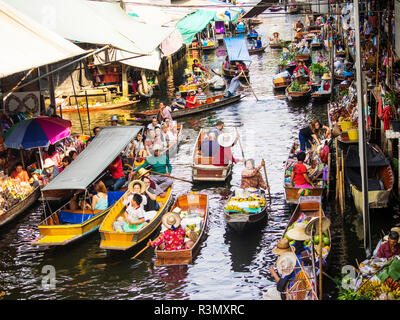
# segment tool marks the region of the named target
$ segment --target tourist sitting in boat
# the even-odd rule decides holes
[[[214,76],[206,81],[211,86],[215,88],[222,88],[226,86],[226,83],[224,79],[221,74],[220,70],[218,69],[211,69],[211,70],[214,74]]]
[[[114,222],[113,226],[116,231],[127,232],[133,232],[137,231],[142,228],[145,222],[145,218],[144,211],[141,205],[144,198],[139,194],[133,194],[129,203],[127,206],[123,217],[118,218],[118,220]]]
[[[158,127],[160,127],[160,125],[158,121],[157,117],[153,117],[152,120],[152,122],[147,125],[147,129],[151,130],[155,130]]]
[[[74,150],[73,150],[69,152],[68,155],[72,160],[72,161],[74,160],[78,157],[78,153]]]
[[[144,144],[147,155],[148,156],[150,156],[151,155],[153,151],[153,147],[155,144],[155,139],[156,137],[155,130],[148,130],[148,133],[145,141]]]
[[[161,250],[170,251],[190,249],[194,245],[194,241],[187,241],[185,244],[185,237],[186,233],[181,224],[181,218],[179,214],[172,212],[167,212],[162,218],[162,223],[166,230],[162,233],[153,241],[149,240],[148,245],[152,247],[157,247]]]
[[[294,70],[293,73],[295,76],[307,75],[311,72],[310,71],[305,65],[303,61],[298,61],[297,66]]]
[[[16,163],[15,168],[11,174],[10,177],[13,179],[17,179],[21,182],[29,182],[29,176],[26,170],[23,169],[23,166],[21,162],[17,162],[19,163]]]
[[[249,32],[248,36],[252,38],[256,38],[258,37],[258,33],[255,29],[254,26],[251,26]]]
[[[314,188],[314,185],[308,175],[308,171],[306,167],[303,163],[306,157],[306,153],[301,151],[296,155],[297,159],[297,163],[293,166],[291,177],[291,185],[295,187],[296,188]]]
[[[147,198],[144,194],[145,190],[146,187],[144,182],[140,180],[133,180],[133,181],[129,183],[127,192],[124,193],[123,198],[123,203],[126,207],[127,206],[129,205],[134,194],[138,194],[142,196],[142,202],[140,205],[143,209],[147,202]]]
[[[117,115],[113,115],[111,118],[110,123],[111,121],[111,126],[120,126],[118,117]]]
[[[232,78],[227,91],[226,92],[224,97],[227,98],[236,95],[236,92],[239,87],[247,88],[249,87],[244,85],[240,82],[240,78],[244,73],[244,71],[236,71],[235,75],[236,76]]]
[[[143,141],[143,137],[141,133],[142,132],[138,132],[134,140],[133,139],[132,147],[131,151],[132,151],[134,158],[139,159],[137,160],[144,158],[149,155],[146,150],[145,145]]]
[[[301,20],[298,20],[295,26],[296,29],[299,29],[304,30],[304,25]]]
[[[159,110],[157,114],[157,119],[158,123],[162,123],[166,118],[170,119],[170,121],[173,121],[171,114],[171,110],[170,107],[165,105],[164,102],[161,101],[159,104]]]
[[[223,133],[218,136],[217,141],[219,145],[217,152],[213,158],[213,162],[212,160],[213,165],[218,166],[226,166],[231,162],[236,164],[236,163],[246,161],[243,159],[237,159],[233,156],[231,148],[233,147],[237,140],[237,137],[234,136],[228,133]]]
[[[186,100],[182,97],[180,92],[178,90],[175,94],[175,98],[173,99],[171,104],[170,107],[172,111],[172,112],[176,110],[183,109],[185,108],[186,104]]]
[[[270,40],[271,44],[277,44],[281,43],[281,39],[279,38],[279,34],[278,32],[274,32],[273,35],[272,39],[271,37]]]
[[[265,164],[264,160],[262,160],[260,166],[256,167],[255,169],[255,164],[253,159],[249,159],[245,161],[245,169],[242,170],[241,177],[241,184],[240,188],[244,189],[249,188],[254,188],[259,189],[261,188],[265,190],[269,189],[269,188],[266,184],[260,172],[260,170]]]
[[[123,170],[123,166],[121,157],[118,156],[107,168],[109,171],[111,175],[111,177],[105,180],[105,186],[112,191],[116,191],[120,189],[125,183],[126,181],[125,174]]]
[[[186,98],[186,108],[191,108],[196,107],[197,103],[196,91],[192,89],[189,91],[189,95]]]
[[[206,95],[201,87],[200,86],[197,90],[196,99],[197,103],[203,104],[207,103],[207,95]]]
[[[387,241],[382,243],[379,248],[377,252],[377,258],[382,258],[391,259],[395,256],[396,256],[400,255],[400,254],[399,233],[395,231],[391,231],[389,234],[388,239]]]
[[[59,173],[59,170],[55,163],[49,158],[48,158],[44,161],[43,168],[43,172],[44,184],[48,183],[49,182],[55,178]]]
[[[80,205],[79,203],[81,209],[86,210],[104,210],[108,208],[108,193],[107,189],[105,185],[102,181],[98,181],[94,186],[94,191],[95,189],[96,194],[91,197],[91,204],[90,204],[83,200],[81,200]]]
[[[318,51],[316,59],[316,63],[321,63],[325,61],[326,59],[323,55],[322,57],[322,53],[319,51]]]
[[[304,128],[303,128],[299,131],[300,149],[301,150],[305,152],[307,146],[307,149],[311,149],[311,146],[310,141],[315,140],[319,146],[321,144],[320,139],[319,141],[318,134],[319,134],[321,129],[327,130],[327,134],[330,134],[331,131],[329,127],[320,124],[319,120],[315,119],[311,121],[310,125]]]
[[[321,85],[318,90],[318,92],[329,91],[330,91],[330,82],[331,78],[329,74],[327,73],[325,73],[322,77]]]
[[[59,170],[61,173],[72,161],[72,159],[68,156],[64,156],[61,162],[61,168],[60,166]]]
[[[144,184],[145,182],[145,189],[144,194],[146,198],[146,204],[144,205],[144,209],[146,212],[153,211],[158,211],[160,207],[157,201],[156,200],[157,198],[156,191],[151,185],[151,180],[148,176],[144,176],[143,179]]]
[[[219,135],[223,133],[224,123],[224,122],[219,120],[215,125],[216,126],[211,127],[209,131],[209,134],[213,132],[214,132],[216,137],[218,138]]]
[[[171,121],[167,118],[166,120],[165,118],[164,125],[166,125],[168,129],[168,131],[170,131],[174,136],[175,137],[177,133],[177,126],[176,121]]]
[[[215,155],[219,148],[219,146],[216,140],[216,135],[215,131],[211,131],[213,132],[209,132],[207,136],[201,144],[201,152],[204,157],[212,157]]]
[[[153,153],[154,151],[154,147],[156,146],[160,146],[162,151],[163,149],[164,151],[164,145],[162,135],[162,130],[160,128],[156,128],[155,133],[155,137],[153,147]]]
[[[172,170],[172,167],[166,154],[160,155],[161,147],[157,145],[153,147],[154,155],[150,157],[148,157],[142,165],[135,169],[136,174],[141,168],[151,167],[150,168],[151,171],[162,174],[161,176],[156,174],[151,176],[151,180],[157,184],[157,189],[156,191],[157,195],[165,196],[165,191],[173,184],[173,180],[168,177]]]
[[[209,73],[209,72],[202,64],[201,65],[197,59],[194,59],[193,62],[192,66],[192,70],[193,74],[198,75],[203,71],[207,73]]]
[[[48,150],[44,155],[43,160],[45,160],[48,158],[49,158],[54,162],[57,167],[60,167],[61,158],[59,153],[56,149],[54,144],[50,145],[49,144]]]

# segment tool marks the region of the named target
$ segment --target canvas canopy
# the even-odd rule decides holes
[[[138,54],[151,54],[159,45],[174,29],[171,28],[152,26],[152,28],[124,12],[118,4],[105,2],[78,0],[71,0],[67,1],[61,0],[5,0],[6,2],[68,40],[99,45],[110,45],[119,49]]]
[[[85,54],[85,51],[51,31],[45,28],[41,25],[16,9],[4,2],[0,0],[0,30],[6,30],[6,32],[2,32],[2,40],[3,44],[0,53],[0,78],[8,76],[12,74],[41,66],[53,63],[79,55]]]
[[[224,38],[225,45],[228,55],[230,61],[245,61],[250,62],[251,60],[248,50],[246,38]]]
[[[176,27],[182,35],[184,44],[190,44],[197,33],[205,29],[208,24],[213,20],[215,20],[216,16],[216,12],[208,10],[198,10],[188,15],[179,21],[176,25]]]
[[[47,185],[43,189],[43,191],[50,190],[74,189],[83,190],[87,188],[108,166],[124,149],[142,127],[138,126],[118,126],[116,127],[104,127],[100,132],[77,158],[64,170],[59,174]]]

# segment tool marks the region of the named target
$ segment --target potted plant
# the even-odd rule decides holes
[[[384,103],[386,106],[390,106],[391,109],[393,114],[393,118],[391,121],[391,123],[393,131],[398,132],[400,131],[400,120],[399,120],[396,106],[397,102],[397,98],[396,91],[392,90],[390,91],[385,93],[384,96]]]

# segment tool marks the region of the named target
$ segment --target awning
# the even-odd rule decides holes
[[[95,1],[75,0],[61,0],[5,0],[6,2],[68,40],[99,45],[104,45],[108,44],[119,49],[138,54],[151,54],[159,45],[174,29],[154,26],[150,28],[145,24],[140,22],[123,11],[119,4]]]
[[[182,35],[184,44],[190,44],[197,33],[205,29],[208,24],[213,20],[215,20],[216,16],[216,12],[208,10],[198,10],[188,15],[179,21],[176,25],[176,27]]]
[[[230,61],[251,61],[251,59],[248,51],[247,42],[246,38],[224,38],[225,45],[228,55]]]
[[[102,128],[100,132],[84,150],[78,156],[69,166],[59,174],[47,185],[43,189],[43,191],[52,190],[74,189],[83,190],[87,188],[108,166],[124,149],[142,127],[140,126],[118,126],[116,127],[108,127]]]
[[[3,44],[0,51],[0,78],[8,76],[12,74],[41,66],[53,63],[79,55],[85,54],[85,51],[51,31],[45,28],[35,21],[4,2],[0,0],[0,30],[3,30],[1,39]]]

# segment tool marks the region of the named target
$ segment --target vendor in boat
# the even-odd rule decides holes
[[[118,156],[107,168],[109,171],[111,175],[111,177],[105,180],[105,184],[109,189],[113,191],[117,191],[124,185],[126,181],[125,174],[123,170],[123,165],[121,157]]]
[[[245,161],[245,169],[242,170],[241,177],[241,184],[240,188],[244,189],[249,188],[254,188],[259,189],[261,188],[265,190],[269,190],[269,187],[265,182],[260,172],[260,170],[265,164],[264,160],[262,160],[260,166],[256,167],[253,159],[249,159]]]
[[[152,119],[151,123],[148,124],[147,127],[148,130],[154,130],[158,127],[159,128],[161,127],[156,116],[155,115]]]
[[[234,163],[243,162],[246,160],[242,159],[237,159],[233,157],[232,151],[231,149],[235,144],[238,138],[238,137],[228,133],[223,133],[218,136],[217,141],[219,145],[219,148],[212,161],[213,165],[218,166],[227,166],[230,162]]]
[[[157,184],[157,188],[156,193],[162,197],[165,197],[165,191],[173,184],[173,180],[168,177],[172,171],[172,167],[166,154],[160,155],[161,147],[162,146],[156,145],[153,148],[154,156],[148,157],[142,165],[136,168],[135,172],[137,173],[141,168],[145,168],[150,167],[151,172],[152,171],[156,173],[151,176],[151,180]],[[163,174],[158,176],[157,173]]]
[[[186,233],[180,224],[182,219],[179,214],[172,212],[167,212],[162,218],[162,223],[166,230],[157,237],[154,241],[148,240],[148,246],[157,247],[161,250],[169,251],[182,250],[189,249],[193,247],[194,243],[193,241],[187,241],[185,244],[185,237]]]
[[[323,63],[326,59],[323,55],[322,57],[322,53],[319,51],[318,51],[316,59],[316,63]]]
[[[142,228],[145,221],[145,216],[144,211],[141,205],[143,200],[142,196],[138,194],[133,194],[129,204],[128,204],[124,213],[124,217],[120,217],[117,221],[114,222],[113,226],[116,231],[127,232],[133,232],[137,231]]]
[[[296,29],[299,29],[304,30],[304,25],[301,20],[298,20],[295,26]]]
[[[209,73],[209,72],[202,64],[201,65],[197,59],[194,59],[193,62],[192,66],[192,70],[193,74],[197,75],[201,74],[201,71],[203,71],[207,73]]]
[[[310,71],[305,65],[303,61],[298,61],[297,66],[294,70],[293,73],[295,76],[305,75],[309,75]]]
[[[258,36],[256,41],[256,45],[255,48],[258,49],[262,48],[262,42],[260,36]]]
[[[285,71],[286,71],[283,64],[281,62],[278,66],[277,71],[276,69],[275,74],[279,74]]]
[[[192,108],[197,106],[197,102],[196,91],[194,89],[190,89],[189,92],[188,96],[186,98],[186,108]]]
[[[14,171],[11,173],[10,177],[13,179],[17,179],[21,182],[29,182],[29,177],[27,171],[23,169],[23,166],[21,162],[17,162],[19,163],[16,163]]]
[[[274,37],[270,38],[270,42],[273,44],[279,44],[281,43],[281,39],[279,38],[279,34],[278,32],[274,32],[273,35],[273,36]]]
[[[321,84],[317,92],[330,91],[330,86],[331,78],[329,74],[327,73],[326,73],[322,76],[321,80],[322,78]]]
[[[219,148],[219,146],[216,140],[216,135],[215,131],[210,131],[205,139],[201,143],[201,152],[204,157],[212,157],[215,155]]]
[[[197,103],[202,104],[206,104],[207,102],[207,96],[203,90],[202,86],[201,88],[200,86],[197,90],[196,99]]]
[[[250,27],[249,36],[255,38],[259,37],[258,36],[258,32],[255,30],[254,26],[252,26]]]
[[[173,99],[171,104],[170,107],[172,111],[172,112],[176,110],[184,109],[186,105],[186,100],[184,99],[179,91],[178,90],[175,94],[175,98]]]
[[[307,149],[311,149],[311,146],[310,141],[314,140],[319,145],[321,144],[320,139],[319,141],[318,135],[322,129],[327,131],[329,135],[331,131],[329,127],[322,125],[321,124],[318,119],[315,119],[311,121],[310,125],[304,128],[303,128],[299,131],[300,149],[300,150],[305,151],[307,146]]]
[[[44,161],[43,168],[44,184],[48,183],[48,182],[53,180],[59,173],[59,170],[55,163],[49,158],[48,158]]]
[[[69,152],[68,155],[72,160],[72,161],[74,160],[78,157],[78,153],[74,150],[73,150]]]
[[[224,122],[219,120],[215,125],[216,126],[211,127],[208,134],[212,133],[214,132],[217,139],[219,135],[223,133],[224,123]]]
[[[240,78],[244,73],[244,71],[236,71],[235,75],[236,76],[232,78],[230,83],[228,89],[225,94],[225,98],[228,98],[232,96],[236,95],[236,92],[239,87],[247,88],[250,86],[246,86],[244,85],[240,82]]]
[[[301,151],[296,155],[297,159],[297,163],[293,165],[291,177],[291,185],[296,188],[314,188],[314,185],[308,175],[308,171],[306,167],[303,163],[306,157],[306,153]]]
[[[377,258],[382,258],[391,259],[395,256],[396,256],[400,255],[400,254],[399,233],[395,231],[391,231],[389,234],[388,239],[387,241],[381,244],[377,252]]]

